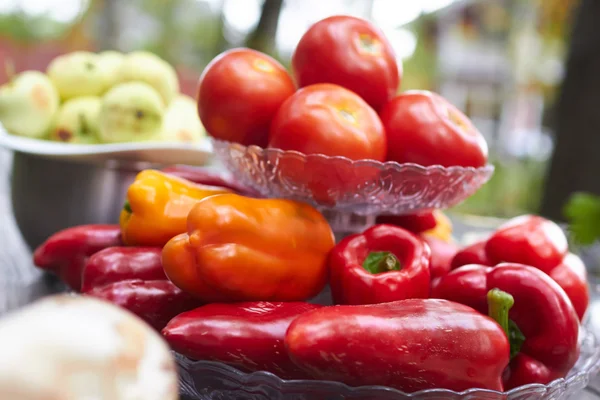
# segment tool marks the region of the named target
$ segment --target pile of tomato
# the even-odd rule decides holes
[[[398,93],[402,78],[402,69],[388,40],[381,30],[368,21],[350,16],[334,16],[322,20],[311,26],[301,39],[293,54],[291,75],[278,61],[263,53],[243,48],[226,51],[211,61],[200,78],[198,98],[199,115],[208,132],[217,139],[243,144],[297,151],[306,154],[321,154],[329,156],[343,156],[353,160],[366,159],[428,165],[478,167],[486,165],[488,150],[483,136],[463,113],[440,95],[427,91],[407,91]]]

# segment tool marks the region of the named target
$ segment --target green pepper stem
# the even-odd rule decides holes
[[[508,293],[496,288],[494,288],[488,292],[487,296],[488,308],[488,315],[497,322],[504,331],[508,339],[510,346],[510,355],[511,359],[518,354],[526,338],[514,321],[509,319],[509,312],[514,304],[514,297]]]
[[[514,297],[508,293],[495,288],[488,292],[487,296],[488,308],[488,315],[498,323],[506,333],[507,337],[509,336],[509,311],[514,304]]]
[[[395,255],[391,252],[370,252],[366,258],[363,263],[363,268],[369,272],[375,274],[392,271],[397,271],[402,269],[401,263]]]
[[[123,207],[124,210],[129,213],[132,213],[132,210],[130,204],[128,200],[126,200]]]

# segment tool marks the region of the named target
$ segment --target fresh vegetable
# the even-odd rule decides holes
[[[495,264],[501,262],[513,262],[533,266],[547,273],[561,263],[568,251],[568,242],[563,232],[558,225],[551,221],[542,217],[533,215],[523,215],[510,220],[498,228],[487,241],[485,247],[486,253],[491,262]]]
[[[285,379],[302,379],[308,377],[290,359],[284,346],[285,333],[291,322],[301,314],[322,307],[318,305],[301,302],[245,302],[247,303],[209,304],[181,314],[172,319],[161,332],[173,350],[192,359],[217,361],[227,363],[247,371],[269,371]]]
[[[6,130],[12,134],[34,138],[41,138],[48,134],[59,107],[59,94],[48,77],[39,71],[25,71],[11,79],[8,83],[0,86],[0,121]]]
[[[232,194],[224,194],[206,198],[193,207],[187,219],[187,232],[171,239],[164,247],[162,261],[167,276],[178,287],[206,302],[225,301],[301,301],[312,297],[320,292],[327,280],[327,255],[335,244],[332,230],[323,216],[314,208],[306,204],[289,200],[271,199],[254,199]]]
[[[509,328],[512,358],[508,369],[505,373],[504,389],[509,390],[518,386],[533,383],[547,384],[555,379],[564,377],[574,365],[579,355],[578,335],[579,331],[579,320],[571,302],[561,287],[539,269],[523,265],[506,263],[491,267],[472,265],[461,267],[433,282],[432,297],[445,299],[467,305],[484,314],[488,314],[487,293],[494,288],[512,295],[515,304],[510,310],[509,315],[511,322],[505,321]]]
[[[161,330],[172,318],[181,313],[195,308],[201,305],[199,301],[181,290],[167,280],[150,280],[133,279],[111,283],[103,286],[95,287],[85,293],[88,296],[99,298],[114,304],[135,314],[157,330]]]
[[[435,210],[432,212],[436,222],[436,226],[432,229],[427,230],[421,234],[425,236],[436,238],[449,243],[453,241],[452,235],[453,231],[453,225],[449,217],[444,213],[440,210]]]
[[[549,276],[563,289],[571,301],[577,313],[580,320],[582,321],[589,306],[590,298],[589,288],[587,282],[587,271],[581,259],[574,254],[568,253],[560,264],[549,272]]]
[[[414,214],[396,215],[381,215],[376,217],[376,222],[380,224],[389,224],[398,226],[408,230],[413,233],[418,234],[434,229],[438,222],[434,213],[434,211],[423,212]]]
[[[163,106],[167,107],[179,92],[179,81],[175,69],[169,63],[152,53],[144,51],[135,51],[126,55],[121,64],[118,71],[118,79],[120,83],[137,82],[142,82],[152,87],[161,97]]]
[[[331,84],[316,84],[300,89],[283,103],[277,112],[271,125],[269,140],[269,147],[285,150],[294,150],[306,154],[322,154],[330,156],[342,156],[355,160],[363,159],[384,160],[387,148],[384,128],[377,114],[364,100],[354,93],[340,86]]]
[[[377,111],[394,96],[400,84],[402,71],[391,45],[381,30],[366,20],[349,16],[333,16],[322,20],[312,25],[302,37],[296,48],[292,57],[292,68],[295,77],[301,87],[319,83],[333,83],[344,87],[358,94]]]
[[[50,237],[34,251],[33,260],[35,265],[40,268],[54,273],[60,277],[71,289],[79,291],[81,287],[82,271],[89,257],[98,252],[109,247],[122,245],[120,229],[118,225],[82,225],[57,232]]]
[[[6,400],[75,399],[95,399],[128,400],[135,398],[147,400],[175,400],[179,398],[177,368],[168,346],[157,333],[135,316],[108,303],[87,297],[64,295],[57,295],[45,298],[12,313],[0,320],[0,353],[3,361],[0,365],[0,398]]]
[[[567,254],[568,250],[567,241],[561,229],[553,222],[538,216],[525,215],[512,219],[500,227],[489,239],[478,242],[459,251],[452,261],[452,270],[464,265],[473,264],[492,266],[502,262],[512,262],[531,266],[539,269],[546,273],[557,282],[571,300],[579,317],[583,318],[589,304],[589,289],[587,283],[587,272],[581,260],[573,254]]]
[[[154,170],[144,170],[138,174],[135,180],[128,189],[126,202],[120,216],[120,223],[123,240],[126,245],[145,246],[162,246],[175,236],[186,231],[186,222],[188,214],[194,205],[205,197],[228,192],[226,189],[195,184],[184,179],[173,176]]]
[[[205,168],[182,165],[168,166],[160,171],[164,173],[182,178],[197,184],[203,185],[220,187],[231,190],[237,194],[258,197],[258,194],[253,190],[243,185],[230,175]]]
[[[488,258],[485,249],[486,245],[486,241],[482,240],[474,243],[458,251],[451,261],[451,269],[455,269],[460,267],[464,265],[473,264],[483,265],[488,266],[492,266],[493,264]]]
[[[416,234],[422,234],[432,237],[436,237],[444,241],[448,242],[452,241],[452,234],[453,228],[452,223],[448,217],[440,210],[434,210],[415,214],[397,215],[381,215],[376,218],[376,223],[389,224],[399,226]]]
[[[249,49],[234,49],[225,52],[213,59],[204,70],[200,78],[198,93],[198,112],[201,120],[207,130],[213,138],[249,145],[257,145],[265,148],[268,141],[269,127],[276,112],[284,101],[295,92],[294,82],[282,65],[268,55]]]
[[[488,149],[485,139],[466,116],[453,105],[439,95],[428,91],[408,91],[399,95],[386,104],[379,114],[387,134],[388,147],[387,160],[402,163],[413,163],[425,166],[438,165],[445,166],[482,167],[487,163]]]
[[[431,254],[429,247],[417,236],[404,229],[395,226],[382,224],[373,226],[362,233],[348,236],[335,246],[329,257],[330,277],[330,286],[333,299],[336,304],[373,304],[413,298],[427,298],[429,294],[430,274],[429,266]]]
[[[83,270],[81,291],[85,293],[96,287],[102,286],[112,283],[121,281],[134,279],[147,280],[167,280],[166,276],[162,267],[161,257],[162,251],[162,247],[125,247],[115,246],[100,251],[91,256],[88,260]]]
[[[354,386],[371,385],[383,385],[409,392],[433,388],[442,388],[459,391],[474,388],[478,388],[503,391],[501,376],[509,361],[509,345],[506,335],[499,324],[469,307],[448,301],[432,299],[410,299],[374,305],[326,307],[305,313],[293,321],[286,334],[285,344],[291,358],[297,365],[315,378],[338,381]]]
[[[458,250],[458,247],[455,243],[446,241],[434,236],[426,235],[422,235],[422,239],[429,247],[431,251],[431,258],[429,266],[430,272],[430,276],[432,280],[441,276],[449,272],[451,268],[451,263]]]

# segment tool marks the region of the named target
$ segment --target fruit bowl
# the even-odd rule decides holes
[[[504,393],[480,389],[471,389],[460,393],[443,389],[431,389],[408,394],[395,389],[379,386],[351,387],[338,382],[313,380],[284,380],[271,373],[263,372],[246,373],[222,363],[206,361],[193,361],[175,353],[179,368],[181,393],[195,400],[223,399],[254,400],[322,400],[343,399],[412,400],[439,399],[450,400],[466,399],[507,400],[551,400],[567,399],[583,390],[600,369],[600,344],[598,336],[593,332],[591,322],[583,325],[580,335],[581,345],[581,354],[576,365],[564,379],[558,379],[547,385],[533,384],[520,387]]]
[[[214,152],[227,169],[243,184],[250,187],[266,197],[287,198],[307,202],[323,210],[333,210],[337,213],[352,213],[358,215],[389,214],[407,214],[434,208],[443,209],[455,206],[472,195],[491,178],[495,167],[488,165],[480,168],[464,167],[421,166],[416,164],[402,164],[395,162],[380,162],[372,160],[362,160],[354,161],[344,157],[333,157],[322,155],[306,155],[298,152],[248,146],[213,139]]]
[[[12,135],[5,130],[0,123],[0,146],[12,151],[27,154],[46,159],[91,164],[104,164],[115,161],[124,162],[142,162],[159,165],[180,164],[203,166],[210,162],[212,154],[212,146],[208,139],[195,143],[159,142],[136,142],[105,144],[76,144],[55,142]]]

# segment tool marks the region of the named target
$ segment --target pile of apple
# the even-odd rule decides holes
[[[58,56],[48,65],[46,73],[35,71],[25,71],[11,78],[9,82],[0,87],[0,122],[10,134],[59,142],[84,144],[153,141],[172,141],[195,142],[205,137],[204,129],[198,117],[195,100],[179,92],[179,82],[174,68],[164,60],[154,54],[140,51],[124,54],[114,51],[95,53],[79,51]]]
[[[403,74],[392,48],[382,31],[368,21],[348,16],[333,16],[320,21],[311,26],[301,39],[292,56],[292,74],[288,73],[282,65],[268,55],[249,49],[233,49],[218,55],[207,67],[200,78],[198,108],[200,118],[208,133],[216,139],[243,144],[297,151],[306,154],[323,154],[329,156],[342,156],[352,160],[367,159],[429,165],[480,167],[486,165],[488,153],[487,145],[482,135],[463,113],[439,95],[428,91],[407,91],[397,95]]]

